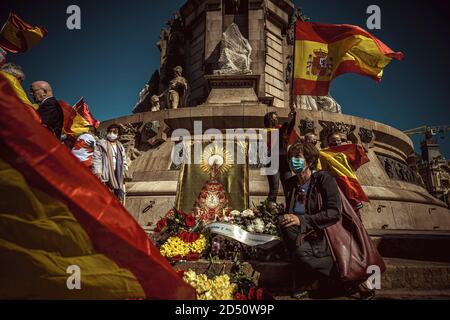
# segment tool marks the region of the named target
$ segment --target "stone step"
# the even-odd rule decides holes
[[[450,247],[450,232],[440,231],[428,231],[406,230],[367,230],[376,244],[380,253],[383,257],[408,259],[428,261],[445,262],[450,262],[450,250],[446,249]]]
[[[410,292],[425,292],[438,290],[443,291],[450,290],[450,263],[442,262],[412,260],[395,258],[384,258],[387,268],[386,272],[382,275],[380,292],[396,290],[402,290]],[[259,286],[267,288],[274,294],[282,295],[290,293],[293,281],[292,276],[294,271],[292,265],[287,262],[270,262],[250,261],[243,263],[242,268],[243,272],[248,276],[254,276],[258,281]],[[192,262],[179,262],[175,265],[175,269],[182,270],[192,269],[199,273],[205,273],[210,265],[209,261],[203,260]],[[222,272],[230,273],[232,265],[232,261],[219,261],[213,263],[210,268],[216,273]]]

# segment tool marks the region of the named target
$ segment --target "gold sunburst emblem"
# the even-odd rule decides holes
[[[201,169],[206,173],[211,176],[213,175],[213,168],[215,164],[217,173],[221,176],[226,174],[233,166],[233,161],[232,157],[229,152],[221,147],[211,146],[213,147],[208,147],[204,150],[201,163]]]

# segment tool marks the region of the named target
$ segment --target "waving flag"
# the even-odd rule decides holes
[[[42,123],[41,116],[37,113],[38,105],[32,103],[29,99],[22,86],[19,80],[14,76],[10,74],[0,70],[0,81],[8,83],[9,86],[12,90],[12,94],[16,97],[21,101],[22,105],[26,107],[26,111],[31,115],[33,119],[39,123]]]
[[[59,101],[64,113],[64,124],[63,128],[65,133],[70,136],[74,137],[78,137],[80,135],[89,131],[88,126],[93,126],[98,129],[100,122],[93,117],[91,113],[87,104],[85,103],[84,98],[82,98],[72,107],[64,101]]]
[[[358,26],[350,25],[335,25],[304,22],[298,21],[296,25],[294,63],[294,78],[293,95],[303,95],[324,96],[328,95],[331,81],[340,75],[346,73],[356,73],[370,77],[379,82],[383,74],[383,70],[393,59],[402,60],[404,56],[401,52],[395,52],[377,38]]]
[[[25,52],[38,43],[42,39],[47,35],[47,31],[43,28],[30,25],[18,17],[15,13],[11,12],[6,22],[0,32],[0,47],[10,52],[14,53]]]
[[[92,166],[93,160],[93,155],[96,143],[95,137],[90,134],[82,134],[76,140],[72,149],[72,154],[78,158],[82,164],[89,168],[93,167]]]
[[[338,146],[322,149],[320,152],[320,169],[328,171],[334,175],[339,186],[346,196],[347,198],[354,207],[359,207],[362,202],[367,202],[369,201],[368,197],[361,186],[355,173],[361,166],[369,161],[369,159],[361,146],[354,144],[346,144]]]
[[[143,230],[106,187],[85,167],[48,131],[32,118],[25,103],[17,97],[13,88],[4,78],[0,77],[0,195],[0,299],[28,298],[95,299],[153,298],[160,299],[196,299],[195,290],[181,279],[148,238]],[[68,290],[72,268],[79,269],[81,289]]]

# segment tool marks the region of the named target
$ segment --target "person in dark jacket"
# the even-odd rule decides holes
[[[61,139],[61,135],[63,126],[64,118],[63,112],[61,107],[57,100],[53,96],[53,92],[50,84],[44,81],[37,81],[32,83],[30,92],[35,102],[39,104],[39,107],[37,111],[40,116],[42,120],[42,124],[55,135],[57,139]]]
[[[284,191],[285,187],[285,182],[293,175],[289,167],[287,153],[287,144],[288,138],[293,129],[295,123],[296,111],[290,111],[289,118],[283,125],[279,124],[277,112],[270,112],[265,115],[264,120],[264,125],[267,130],[268,128],[268,156],[279,156],[279,167],[276,174],[267,176],[269,185],[269,193],[267,199],[269,203],[276,203],[280,181]],[[269,131],[279,129],[279,138],[276,142],[271,141],[271,132]],[[278,146],[277,155],[271,155],[272,144],[277,144]]]
[[[287,180],[285,192],[287,213],[279,217],[279,222],[284,240],[292,255],[293,260],[298,266],[297,272],[305,279],[310,282],[303,285],[308,288],[317,280],[322,283],[333,279],[334,264],[324,231],[325,228],[338,222],[341,217],[341,202],[338,187],[334,177],[325,171],[316,172],[315,170],[319,156],[319,151],[315,146],[309,143],[297,142],[288,151],[289,165],[295,176]],[[300,291],[297,296],[306,295],[308,291]]]
[[[319,283],[319,289],[328,293],[349,295],[358,292],[361,299],[370,299],[374,298],[374,292],[366,289],[363,285],[343,283],[338,280],[337,272],[325,234],[324,229],[340,221],[342,214],[342,206],[339,189],[335,179],[328,171],[316,171],[319,155],[319,151],[312,143],[298,142],[288,150],[289,165],[295,176],[287,180],[285,192],[286,214],[279,216],[279,223],[285,243],[292,254],[292,259],[297,267],[296,272],[304,282],[301,290],[295,290],[294,298],[305,298],[313,288],[313,283]]]

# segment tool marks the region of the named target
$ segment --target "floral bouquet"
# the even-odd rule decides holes
[[[160,219],[157,223],[154,229],[155,239],[160,248],[160,253],[171,261],[173,262],[181,260],[198,260],[208,246],[208,242],[205,236],[199,232],[203,229],[202,222],[197,220],[192,214],[186,213],[179,211],[174,208],[167,213],[164,218]]]
[[[237,285],[231,282],[230,276],[226,274],[221,275],[217,275],[212,278],[209,277],[205,274],[197,274],[195,271],[189,270],[183,273],[183,277],[184,281],[191,285],[196,291],[197,295],[197,299],[202,300],[234,300],[234,294],[237,290]]]
[[[225,274],[209,276],[203,273],[199,274],[192,270],[176,272],[183,278],[183,280],[192,286],[196,291],[198,300],[274,300],[273,296],[266,289],[256,286],[253,281],[247,278],[243,279],[241,275],[237,272],[230,275]]]
[[[241,212],[237,210],[231,211],[230,215],[224,222],[232,223],[239,226],[243,229],[249,232],[256,233],[261,233],[279,236],[279,231],[277,225],[278,221],[277,220],[278,216],[284,212],[284,208],[282,205],[274,204],[271,205],[266,201],[257,206],[254,205],[254,209],[247,209]]]

